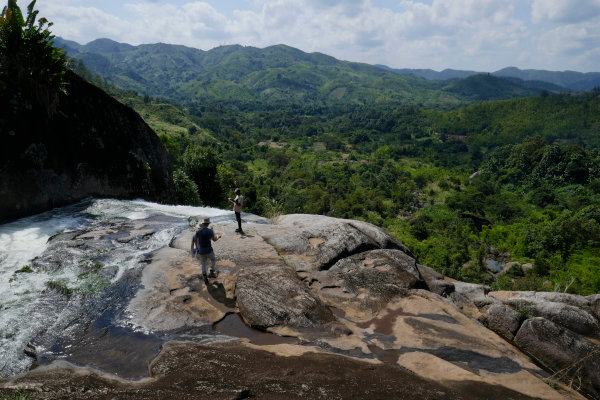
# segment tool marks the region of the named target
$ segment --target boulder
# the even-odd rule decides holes
[[[491,288],[487,286],[479,284],[468,283],[462,282],[454,282],[455,293],[464,296],[476,306],[479,308],[497,302],[497,300],[487,295],[491,290]]]
[[[563,381],[572,382],[597,398],[600,394],[600,346],[557,324],[545,318],[538,317],[525,320],[517,333],[514,340],[517,345],[542,363],[549,369],[556,372]]]
[[[279,217],[276,221],[278,229],[271,233],[265,232],[263,236],[267,242],[276,248],[297,271],[315,271],[328,269],[341,259],[364,251],[384,248],[401,250],[412,256],[407,247],[376,226],[365,222],[334,218],[325,216],[301,214],[293,214]]]
[[[521,324],[525,318],[524,315],[502,304],[492,304],[484,312],[479,319],[485,325],[490,329],[497,333],[501,336],[508,340],[513,340],[514,336],[520,328]]]
[[[259,267],[243,269],[238,273],[235,291],[238,307],[243,320],[250,326],[262,329],[286,327],[297,331],[309,328],[313,330],[321,330],[337,320],[329,308],[300,281],[292,269],[284,265],[265,265]]]
[[[562,303],[539,300],[534,298],[529,299],[516,297],[505,302],[507,304],[530,317],[542,317],[580,334],[587,335],[600,336],[600,327],[597,318],[587,311],[578,307]]]
[[[488,295],[496,298],[502,301],[507,301],[511,299],[530,299],[534,301],[544,301],[549,302],[562,303],[584,309],[590,310],[590,304],[589,295],[588,298],[583,296],[558,292],[548,292],[526,291],[497,291],[488,293]]]
[[[428,289],[432,292],[445,297],[449,295],[454,292],[455,288],[453,283],[445,279],[443,275],[431,268],[417,263],[417,268],[421,276],[427,284]]]
[[[596,295],[591,295],[586,297],[586,298],[589,302],[591,310],[598,319],[600,319],[600,294],[594,294]]]
[[[328,270],[315,275],[316,280],[311,283],[312,290],[318,290],[321,296],[340,307],[339,303],[344,303],[343,308],[350,306],[375,313],[386,307],[389,302],[396,297],[405,295],[410,288],[425,288],[425,283],[422,279],[417,268],[415,259],[398,250],[381,249],[368,251],[339,260],[335,265]]]

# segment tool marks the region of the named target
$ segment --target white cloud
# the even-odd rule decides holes
[[[596,18],[600,15],[600,0],[533,0],[532,9],[532,20],[536,23],[550,22],[565,23],[576,23]]]
[[[522,68],[542,68],[546,65],[562,65],[566,68],[576,69],[580,66],[593,69],[591,61],[598,59],[596,27],[600,0],[531,0],[531,14],[523,17],[523,0],[399,0],[393,8],[380,6],[380,0],[308,0],[301,2],[293,0],[256,0],[240,2],[227,1],[227,10],[218,0],[169,0],[165,2],[142,0],[90,2],[83,0],[46,0],[39,5],[42,14],[55,23],[54,34],[83,43],[101,37],[134,44],[162,42],[180,44],[207,50],[221,44],[240,44],[261,47],[282,43],[310,52],[317,51],[346,60],[385,64],[395,67],[431,68],[435,69],[454,68],[490,71],[519,63]],[[572,26],[561,21],[579,21]],[[541,23],[532,26],[528,18]],[[547,25],[550,20],[556,25]]]
[[[133,4],[127,4],[123,6],[136,17],[134,22],[135,30],[129,34],[132,41],[137,43],[162,42],[192,45],[204,44],[222,40],[227,36],[228,19],[207,3],[199,2],[194,2],[178,6],[170,4],[160,4],[156,3],[148,4],[137,3]]]
[[[123,32],[127,31],[130,24],[125,20],[95,8],[84,7],[62,6],[56,12],[52,13],[54,5],[50,5],[43,10],[50,10],[50,14],[54,15],[48,19],[54,24],[51,29],[54,34],[73,40],[86,42],[98,37],[118,37],[122,36]],[[83,21],[93,21],[93,23],[87,23]],[[47,14],[40,14],[43,16],[49,15]]]
[[[537,42],[538,51],[546,54],[549,61],[556,60],[563,60],[568,59],[572,65],[580,66],[579,69],[586,71],[597,71],[600,59],[600,33],[597,28],[600,22],[600,18],[584,23],[567,25],[558,27],[547,32],[540,36]],[[558,69],[577,69],[572,67],[557,66]]]

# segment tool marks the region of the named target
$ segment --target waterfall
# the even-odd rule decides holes
[[[126,315],[116,315],[114,304],[135,290],[137,274],[153,251],[169,244],[175,234],[188,227],[189,217],[230,217],[231,212],[215,208],[162,205],[141,200],[87,199],[79,203],[15,221],[0,226],[0,353],[0,377],[7,377],[31,368],[35,355],[42,357],[60,356],[66,350],[60,346],[70,334],[91,321],[112,306],[113,323],[127,325]]]

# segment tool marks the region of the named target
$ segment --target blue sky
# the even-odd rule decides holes
[[[506,66],[515,66],[522,69],[571,70],[583,72],[600,72],[600,0],[304,0],[220,0],[216,1],[172,0],[38,0],[37,7],[41,15],[54,22],[53,34],[84,44],[98,38],[104,37],[134,45],[159,42],[184,45],[205,50],[221,45],[232,44],[260,47],[283,43],[307,52],[321,52],[345,60],[387,65],[396,68],[430,68],[438,71],[447,68],[493,72]],[[23,9],[29,1],[20,0]]]

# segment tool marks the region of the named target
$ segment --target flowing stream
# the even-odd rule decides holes
[[[79,203],[0,225],[0,377],[8,377],[27,370],[35,363],[62,357],[71,360],[89,357],[85,349],[86,337],[102,335],[109,331],[113,336],[123,334],[123,348],[132,347],[132,341],[136,341],[135,346],[158,346],[149,332],[136,333],[123,309],[127,298],[133,295],[137,287],[141,270],[154,251],[168,244],[175,234],[188,227],[189,217],[204,216],[229,219],[232,212],[211,208],[161,205],[140,200],[87,199]]]

